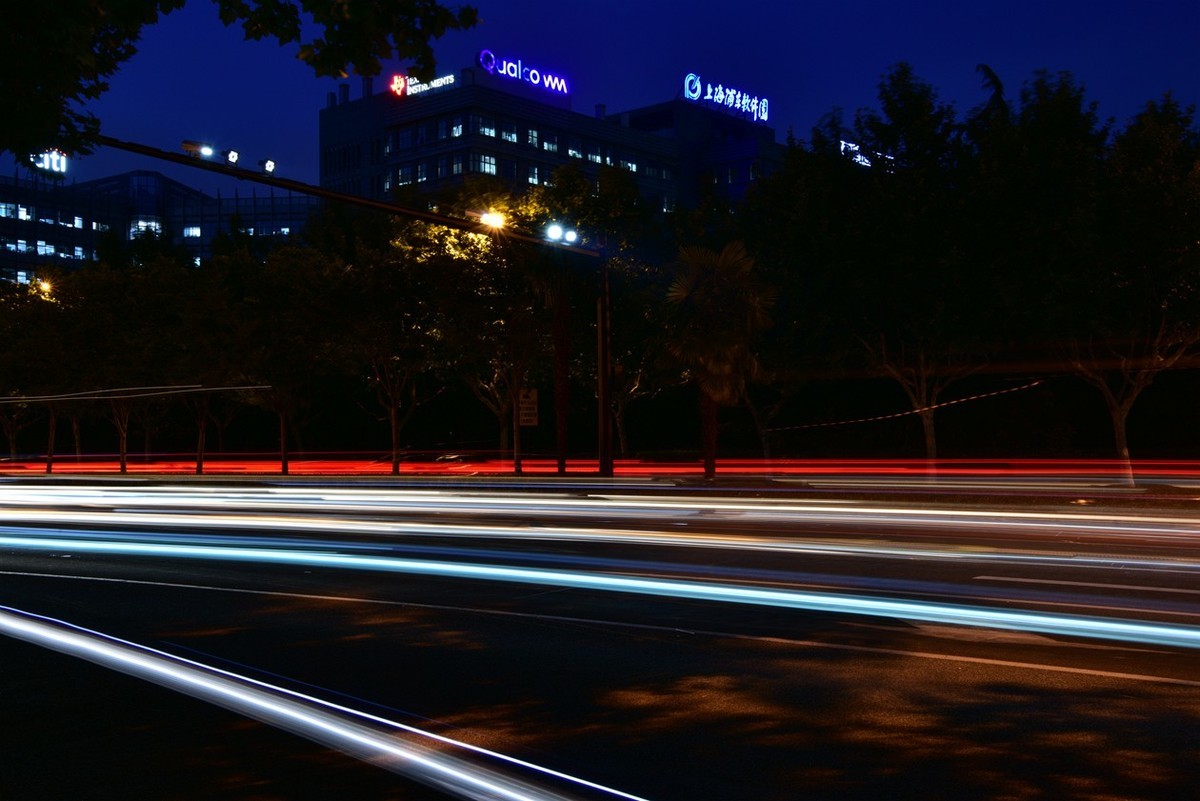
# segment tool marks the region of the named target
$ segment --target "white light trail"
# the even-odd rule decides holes
[[[182,692],[292,732],[462,798],[484,801],[571,801],[578,796],[564,794],[417,743],[401,739],[393,733],[344,718],[350,716],[498,760],[629,801],[643,801],[647,799],[439,735],[184,658],[60,621],[0,606],[0,633],[105,666]]]

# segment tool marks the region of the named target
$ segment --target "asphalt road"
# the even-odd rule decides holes
[[[471,797],[702,799],[1178,799],[1194,797],[1200,770],[1200,558],[1191,496],[1086,492],[931,493],[662,491],[645,485],[403,488],[285,484],[23,482],[0,486],[0,611],[1,722],[0,799],[413,799]],[[175,678],[172,690],[145,679],[150,668],[95,665],[109,656],[55,639],[61,635],[120,638],[117,648],[154,650],[151,659],[335,712],[398,742],[423,742],[468,760],[462,771],[490,770],[529,782],[508,794],[441,781],[410,757],[382,758],[365,747],[313,742],[314,729],[264,712],[192,698],[210,692]]]

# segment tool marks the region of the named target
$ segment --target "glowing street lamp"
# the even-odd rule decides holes
[[[499,229],[504,227],[506,222],[504,215],[498,212],[489,211],[480,215],[479,219],[482,224],[493,229]]]
[[[236,165],[240,156],[239,151],[230,149],[221,152],[227,164],[232,166]]]
[[[184,140],[182,143],[182,149],[187,153],[195,157],[209,158],[215,153],[214,148],[209,144],[193,140]]]
[[[263,171],[268,174],[272,174],[275,170],[277,165],[275,161],[271,159],[263,159],[258,163]]]

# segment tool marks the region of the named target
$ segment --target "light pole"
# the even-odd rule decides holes
[[[597,447],[599,476],[611,478],[614,474],[612,447],[611,400],[611,300],[608,262],[604,252],[598,252],[599,266],[597,296],[597,358],[598,442]],[[558,223],[551,223],[546,230],[547,239],[572,245],[576,243],[578,236],[577,232]]]

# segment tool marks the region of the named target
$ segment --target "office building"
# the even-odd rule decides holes
[[[436,193],[462,185],[469,175],[491,175],[516,190],[550,181],[555,168],[571,164],[593,178],[603,164],[629,170],[644,198],[665,212],[697,206],[706,196],[736,204],[754,180],[779,166],[786,148],[775,142],[767,99],[687,75],[677,98],[654,105],[611,114],[601,105],[588,115],[571,110],[569,81],[518,59],[502,58],[487,50],[480,52],[476,65],[422,84],[401,75],[392,76],[378,92],[374,81],[365,78],[361,96],[352,100],[348,83],[331,93],[320,115],[320,180],[323,188],[385,201],[401,187],[411,187],[419,193]]]

